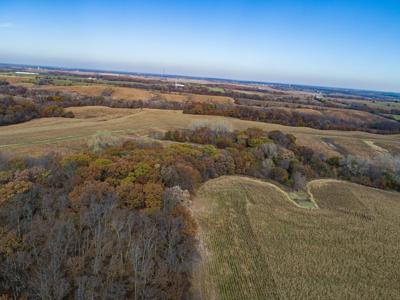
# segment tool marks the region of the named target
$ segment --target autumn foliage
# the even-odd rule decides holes
[[[238,174],[273,180],[294,189],[303,189],[307,180],[324,177],[339,178],[381,188],[400,190],[398,158],[388,155],[369,161],[353,157],[337,157],[327,158],[315,153],[312,149],[298,146],[295,137],[278,131],[267,132],[254,128],[234,132],[222,125],[212,127],[200,125],[193,129],[166,132],[165,138],[176,142],[166,147],[160,144],[130,141],[109,147],[100,147],[93,151],[61,155],[53,154],[38,158],[24,158],[0,155],[0,294],[15,298],[63,299],[67,298],[86,299],[102,298],[117,299],[185,299],[190,297],[190,276],[196,252],[196,235],[197,226],[188,207],[190,196],[194,194],[201,183],[220,176]]]

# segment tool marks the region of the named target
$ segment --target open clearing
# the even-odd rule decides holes
[[[249,127],[257,127],[267,130],[280,130],[284,132],[294,134],[298,139],[299,145],[304,145],[331,156],[338,155],[342,149],[349,153],[361,154],[368,157],[380,154],[374,147],[368,146],[364,141],[370,141],[385,149],[396,152],[400,151],[400,135],[379,135],[360,132],[326,131],[302,127],[291,127],[275,124],[249,121],[217,116],[209,116],[184,114],[180,111],[149,109],[119,109],[103,107],[79,107],[66,109],[74,112],[77,117],[73,119],[59,118],[48,118],[38,119],[19,124],[0,127],[0,150],[17,151],[21,153],[39,153],[51,150],[78,149],[85,143],[86,139],[98,131],[106,130],[121,135],[136,135],[145,136],[151,132],[175,129],[188,128],[194,120],[208,120],[212,122],[225,122],[231,124],[234,129],[245,129]],[[326,138],[335,143],[326,142]]]
[[[400,273],[400,267],[398,242],[400,238],[400,193],[387,192],[344,182],[331,180],[319,180],[311,182],[308,187],[320,209],[303,209],[292,204],[283,192],[262,181],[234,176],[236,177],[223,177],[207,182],[199,191],[194,204],[194,210],[200,224],[200,236],[204,243],[203,258],[195,275],[199,283],[198,287],[203,299],[387,299],[398,299],[400,295],[398,284]]]

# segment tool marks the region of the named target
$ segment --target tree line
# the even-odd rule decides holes
[[[400,133],[400,123],[393,120],[386,119],[382,119],[378,121],[370,121],[366,120],[362,122],[353,120],[350,118],[341,118],[336,115],[327,113],[323,110],[319,110],[320,114],[312,114],[295,110],[285,109],[277,107],[259,107],[243,105],[217,104],[207,103],[188,103],[183,112],[188,114],[209,115],[214,115],[238,118],[240,119],[279,124],[289,126],[294,126],[307,127],[325,130],[341,130],[346,131],[359,130],[373,133],[390,134]]]
[[[72,112],[66,112],[62,106],[49,104],[43,105],[39,105],[31,100],[21,99],[17,100],[10,96],[0,97],[0,125],[7,125],[19,123],[28,121],[36,118],[51,117],[62,117],[73,118],[74,116]]]

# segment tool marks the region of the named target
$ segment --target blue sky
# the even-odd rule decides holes
[[[267,81],[310,84],[383,90],[400,91],[400,1],[394,0],[368,1],[313,1],[309,0],[287,1],[233,1],[208,1],[157,1],[153,0],[141,1],[94,1],[0,0],[0,62],[36,64],[162,73],[164,68],[166,73]]]

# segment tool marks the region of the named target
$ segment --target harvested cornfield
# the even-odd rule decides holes
[[[399,249],[400,235],[400,193],[386,192],[338,181],[316,181],[309,184],[309,190],[318,204],[319,209],[306,209],[295,206],[285,193],[270,184],[248,178],[234,177],[223,177],[208,182],[200,189],[195,205],[195,211],[200,224],[200,237],[203,243],[203,257],[195,277],[199,284],[199,292],[203,299],[394,299],[400,298],[400,289],[398,282],[400,275]]]

